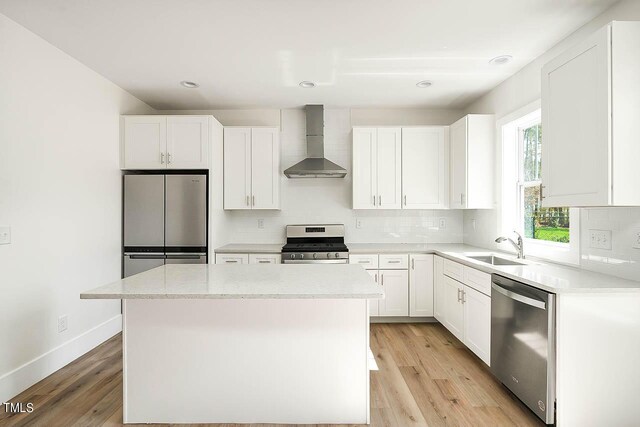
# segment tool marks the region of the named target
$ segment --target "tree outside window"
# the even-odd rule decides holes
[[[542,188],[541,171],[542,127],[539,120],[519,129],[521,170],[519,186],[520,190],[521,209],[525,238],[568,244],[570,240],[570,229],[569,208],[565,207],[559,208],[542,208],[541,203]]]

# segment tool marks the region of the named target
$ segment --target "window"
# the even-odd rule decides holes
[[[514,230],[523,235],[525,254],[558,262],[579,264],[579,229],[579,208],[543,208],[541,203],[543,174],[542,153],[544,149],[544,130],[541,124],[540,102],[537,101],[497,121],[498,128],[501,132],[500,148],[501,162],[501,185],[498,190],[498,199],[500,206],[498,213],[498,235],[509,237]],[[501,243],[498,248],[508,251],[512,250],[509,244]]]
[[[522,222],[521,227],[525,238],[562,244],[570,244],[570,215],[569,208],[542,208],[541,203],[542,187],[541,166],[542,144],[542,126],[538,117],[532,122],[525,124],[518,129],[520,162],[519,185],[519,209]]]

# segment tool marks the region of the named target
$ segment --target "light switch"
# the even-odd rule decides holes
[[[11,242],[11,227],[5,226],[0,226],[0,245],[5,244],[10,244]]]

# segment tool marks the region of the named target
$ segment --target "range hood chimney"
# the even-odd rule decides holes
[[[324,109],[323,105],[305,105],[306,121],[307,158],[285,170],[284,173],[288,178],[344,178],[347,172],[345,169],[328,160],[324,156]]]

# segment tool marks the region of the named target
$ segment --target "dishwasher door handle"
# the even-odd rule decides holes
[[[546,303],[543,301],[537,300],[506,289],[500,286],[495,283],[492,283],[492,289],[511,299],[521,302],[527,305],[545,310],[546,308]]]

